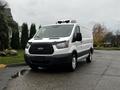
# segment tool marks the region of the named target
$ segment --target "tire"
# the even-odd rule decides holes
[[[93,62],[92,61],[92,54],[91,51],[86,59],[86,62],[89,63]]]
[[[68,69],[71,71],[75,71],[75,70],[77,66],[77,59],[75,55],[72,55],[72,57],[71,61],[68,65]]]

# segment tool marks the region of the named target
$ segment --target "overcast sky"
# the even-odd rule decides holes
[[[20,25],[24,22],[26,22],[30,24],[32,22],[38,24],[43,24],[41,25],[54,23],[58,20],[63,19],[75,19],[80,21],[78,22],[85,23],[94,24],[95,22],[99,22],[105,24],[106,24],[110,27],[119,28],[120,24],[120,0],[5,0],[8,2],[9,6],[10,7],[12,11],[13,17]]]

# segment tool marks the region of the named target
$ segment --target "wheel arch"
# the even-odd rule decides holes
[[[91,46],[90,51],[92,55],[94,52],[94,50]]]
[[[72,55],[76,55],[75,56],[77,60],[78,55],[76,50],[73,50]]]

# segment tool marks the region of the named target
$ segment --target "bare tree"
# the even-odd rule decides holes
[[[99,24],[95,24],[93,28],[93,33],[94,45],[100,47],[98,46],[102,46],[104,42],[104,38],[106,34],[107,30],[107,28],[103,25]]]
[[[7,2],[2,0],[0,0],[0,10],[4,10],[4,8],[8,6]]]
[[[120,47],[120,31],[118,29],[116,32],[116,46],[119,47]]]

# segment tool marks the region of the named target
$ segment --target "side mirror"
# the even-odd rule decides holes
[[[82,41],[82,34],[81,33],[77,33],[76,40],[77,41]]]

